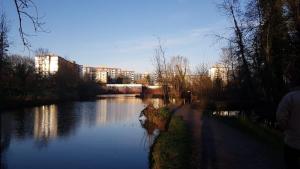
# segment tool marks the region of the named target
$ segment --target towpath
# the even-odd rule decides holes
[[[270,145],[263,143],[250,135],[242,132],[242,131],[227,125],[211,117],[202,116],[203,109],[201,107],[193,108],[189,105],[185,105],[175,112],[175,116],[182,116],[185,121],[187,122],[192,139],[192,151],[191,168],[196,169],[283,169],[283,157],[279,150],[276,150]]]

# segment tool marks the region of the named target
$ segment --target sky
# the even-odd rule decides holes
[[[38,48],[45,48],[54,53],[83,65],[94,66],[102,66],[117,67],[138,72],[152,72],[154,69],[153,59],[154,51],[158,44],[158,38],[159,38],[168,58],[179,55],[186,57],[189,60],[191,67],[195,67],[199,64],[203,63],[212,64],[218,61],[222,49],[227,43],[218,40],[214,35],[217,34],[224,34],[228,27],[228,22],[226,17],[218,10],[217,6],[218,0],[84,0],[33,0],[38,8],[39,14],[45,24],[43,27],[47,32],[34,33],[31,22],[25,21],[24,28],[26,32],[33,35],[29,39],[32,51]],[[0,0],[1,11],[5,13],[9,22],[10,53],[14,53],[26,55],[29,53],[22,45],[18,32],[18,28],[16,11],[12,0]]]

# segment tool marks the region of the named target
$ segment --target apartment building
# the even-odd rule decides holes
[[[76,62],[72,61],[70,61],[60,56],[53,54],[49,54],[43,55],[39,55],[35,57],[35,67],[37,72],[44,75],[52,75],[60,71],[70,71],[78,73],[79,76],[85,78],[92,79],[90,80],[95,80],[101,83],[108,83],[113,82],[115,83],[119,81],[118,78],[123,78],[125,77],[129,79],[129,83],[134,83],[135,76],[134,71],[123,70],[119,68],[103,67],[98,67],[84,66],[76,64]]]
[[[154,73],[150,73],[144,72],[146,73],[136,73],[134,76],[134,81],[136,82],[140,82],[146,80],[150,80],[149,83],[152,84],[152,85],[157,83],[157,75]]]
[[[133,83],[135,79],[135,76],[134,71],[130,71],[125,70],[121,71],[121,75],[130,79],[131,83]]]
[[[228,79],[228,67],[227,69],[224,65],[220,64],[216,64],[212,66],[209,70],[209,75],[212,81],[213,80],[214,80],[218,78],[222,80],[223,82],[227,83]]]
[[[120,77],[128,77],[133,84],[134,80],[134,71],[129,71],[123,70],[119,68],[103,67],[95,67],[83,66],[83,76],[98,81],[102,83],[111,83],[111,81],[115,81]]]
[[[82,66],[77,64],[75,61],[70,61],[60,56],[53,54],[49,53],[51,54],[35,56],[35,68],[38,73],[45,75],[52,75],[60,71],[66,70],[76,72],[74,73],[78,73],[78,75],[80,75],[82,70]]]
[[[107,83],[108,81],[108,73],[104,71],[96,71],[95,76],[96,74],[95,80],[101,83]]]

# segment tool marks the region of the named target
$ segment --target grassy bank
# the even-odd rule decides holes
[[[168,130],[160,134],[153,145],[151,151],[151,164],[150,168],[155,169],[182,169],[186,168],[189,164],[190,146],[190,138],[188,134],[188,130],[186,125],[182,118],[173,116],[171,119],[169,125]]]

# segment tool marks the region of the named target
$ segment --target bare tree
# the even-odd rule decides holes
[[[172,87],[175,91],[175,93],[178,97],[179,96],[187,89],[187,75],[189,71],[189,63],[187,58],[182,56],[175,56],[171,58],[169,66],[169,72],[171,80]]]
[[[7,37],[8,30],[7,25],[6,19],[4,14],[2,14],[0,20],[0,100],[3,96],[4,97],[3,93],[8,85],[7,81],[8,81],[10,74],[8,67],[9,64],[7,64],[7,53],[9,45]]]
[[[209,76],[209,72],[208,65],[203,63],[197,66],[195,71],[194,74],[193,78],[191,80],[191,88],[192,92],[200,98],[203,98],[208,97],[212,89],[212,81],[210,77]]]
[[[8,29],[6,18],[4,14],[2,14],[0,19],[0,61],[2,64],[5,54],[6,56],[6,53],[8,49],[9,45],[7,37]]]
[[[155,50],[154,58],[155,70],[157,75],[158,81],[162,86],[163,98],[165,103],[168,103],[169,101],[169,93],[168,76],[167,67],[167,63],[165,55],[165,51],[162,46],[161,43],[160,39],[158,37],[158,45],[156,49]]]
[[[50,54],[49,49],[43,48],[39,48],[35,51],[35,55],[38,56],[44,56]]]
[[[224,67],[226,74],[226,79],[227,77],[226,81],[229,82],[231,80],[235,80],[235,69],[237,65],[236,61],[233,54],[233,49],[230,47],[226,48],[222,48],[221,61],[221,63]]]
[[[24,31],[23,24],[24,24],[24,20],[29,19],[30,23],[31,21],[35,32],[42,31],[44,31],[42,27],[45,24],[39,20],[41,20],[41,18],[38,12],[37,7],[33,1],[31,0],[13,0],[16,8],[18,19],[19,29],[19,33],[22,40],[23,45],[28,48],[30,47],[30,44],[28,38],[30,35]],[[30,11],[33,10],[33,12]]]

